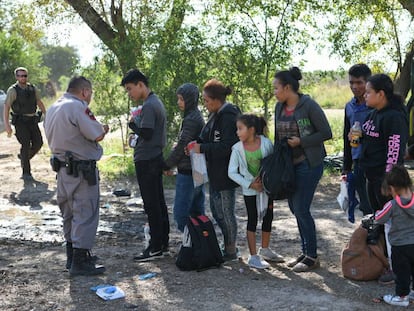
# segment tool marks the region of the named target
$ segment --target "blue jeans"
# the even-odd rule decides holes
[[[225,247],[228,246],[235,246],[237,234],[237,224],[235,214],[235,189],[216,191],[210,187],[210,206],[212,214],[223,234]]]
[[[315,167],[311,168],[307,160],[305,160],[295,165],[295,170],[296,190],[288,199],[289,208],[296,218],[302,245],[302,253],[310,257],[315,258],[317,257],[317,247],[315,223],[313,218],[310,212],[310,208],[317,185],[323,173],[323,163]]]
[[[194,188],[193,178],[192,175],[187,175],[178,173],[176,177],[176,187],[174,205],[173,210],[174,214],[174,218],[177,224],[178,229],[183,232],[188,219],[188,216],[193,214],[200,215],[204,215],[205,211],[204,205],[205,199],[204,185]]]

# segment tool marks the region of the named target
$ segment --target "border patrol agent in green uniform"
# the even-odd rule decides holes
[[[28,78],[28,70],[23,67],[17,67],[14,72],[17,82],[8,88],[4,111],[4,119],[5,129],[9,137],[12,133],[9,117],[10,111],[12,109],[12,123],[15,127],[17,139],[21,145],[19,157],[21,161],[22,171],[22,179],[27,180],[32,180],[30,160],[41,148],[43,144],[42,136],[38,124],[41,118],[41,114],[45,115],[46,111],[44,104],[41,100],[38,90],[31,84],[27,82]],[[40,112],[35,112],[39,106]]]

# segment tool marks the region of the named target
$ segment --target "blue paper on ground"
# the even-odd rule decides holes
[[[112,300],[122,298],[126,297],[124,291],[117,286],[109,285],[105,286],[101,286],[99,285],[95,287],[97,287],[96,294],[104,300]]]
[[[154,272],[149,272],[151,273],[148,273],[144,274],[138,276],[139,280],[144,280],[152,278],[156,276],[158,274]]]

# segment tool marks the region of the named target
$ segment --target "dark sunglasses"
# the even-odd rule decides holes
[[[27,78],[27,75],[15,75],[18,77],[23,77]]]

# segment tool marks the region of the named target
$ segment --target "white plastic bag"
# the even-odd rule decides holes
[[[192,174],[194,185],[195,188],[204,184],[208,182],[207,166],[206,161],[205,155],[202,153],[196,153],[193,148],[196,142],[197,141],[191,141],[187,146],[188,150],[189,150],[192,169]]]
[[[342,180],[340,186],[340,192],[337,197],[337,200],[341,209],[345,212],[347,211],[349,206],[348,189],[347,182],[344,180]]]
[[[258,220],[260,220],[261,221],[265,215],[267,211],[269,202],[269,198],[265,191],[262,191],[256,195],[256,201]]]
[[[196,153],[192,151],[190,153],[191,164],[192,166],[192,178],[193,176],[194,187],[197,187],[203,184],[208,182],[207,168],[206,163],[205,155],[202,153]]]

